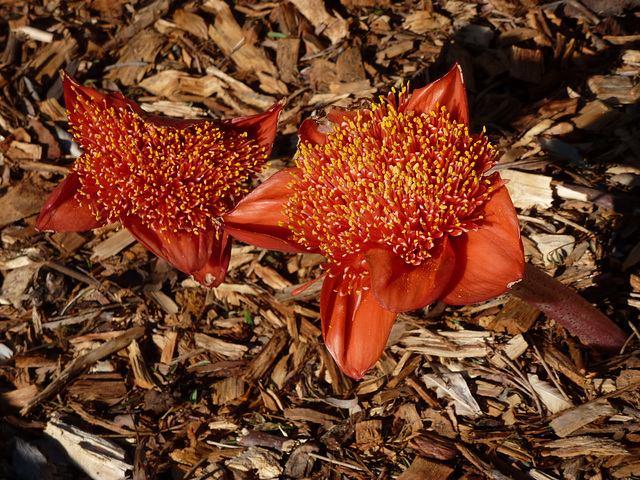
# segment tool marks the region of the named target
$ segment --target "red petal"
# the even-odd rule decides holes
[[[267,249],[274,250],[303,253],[308,251],[290,239],[291,232],[287,226],[290,219],[283,213],[284,206],[293,192],[288,187],[291,177],[291,173],[296,169],[289,169],[280,171],[273,175],[240,201],[235,208],[222,217],[224,229],[234,237],[246,243]]]
[[[193,278],[206,287],[217,287],[224,281],[229,263],[231,250],[231,242],[228,234],[224,232],[220,240],[216,239],[212,247],[211,255],[207,263],[199,270],[192,273]]]
[[[100,226],[104,223],[98,221],[93,214],[88,203],[81,203],[76,196],[80,184],[77,173],[72,172],[56,187],[48,198],[37,220],[36,227],[40,230],[48,230],[62,232],[76,232],[90,230]]]
[[[262,113],[254,115],[235,118],[221,121],[221,128],[228,128],[239,133],[247,132],[248,137],[256,141],[256,142],[270,151],[275,139],[278,123],[278,118],[285,104],[278,102]]]
[[[117,92],[106,94],[91,88],[82,85],[67,73],[63,71],[62,74],[65,103],[66,107],[69,112],[69,123],[83,130],[83,126],[91,127],[95,127],[96,123],[91,121],[95,114],[92,108],[88,108],[87,104],[100,109],[105,109],[110,107],[128,109],[144,116],[147,116],[136,103],[127,99]]]
[[[384,309],[376,300],[370,288],[363,290],[364,285],[357,285],[358,290],[352,290],[351,294],[342,296],[337,291],[343,282],[343,276],[326,277],[323,284],[321,296],[321,312],[323,336],[327,347],[340,369],[347,375],[358,380],[376,363],[383,351],[397,314]]]
[[[436,248],[432,249],[433,256],[416,266],[408,264],[401,258],[390,250],[379,248],[369,250],[365,256],[370,269],[372,290],[377,300],[385,309],[395,312],[407,311],[425,307],[439,298],[450,279],[455,265],[455,255],[447,238]]]
[[[305,119],[302,123],[299,128],[298,133],[299,141],[303,142],[307,141],[313,144],[323,145],[327,143],[327,133],[320,133],[320,125],[316,121],[309,119]]]
[[[467,99],[462,70],[460,65],[457,63],[445,76],[412,93],[404,109],[406,111],[414,111],[427,114],[432,111],[437,111],[440,107],[445,106],[454,120],[469,125],[469,115]]]
[[[465,305],[486,301],[507,292],[509,284],[521,280],[524,274],[524,260],[523,247],[520,237],[520,228],[515,210],[506,187],[498,190],[485,205],[483,214],[484,218],[478,231],[470,231],[457,237],[449,237],[456,257],[454,273],[441,298],[444,302],[453,305]]]
[[[131,216],[123,218],[123,224],[135,238],[153,253],[184,273],[191,274],[203,268],[210,260],[215,246],[220,244],[216,237],[218,233],[214,229],[203,232],[198,235],[172,232],[168,231],[155,231],[146,226],[136,217]]]
[[[322,126],[317,121],[310,119],[303,121],[299,128],[298,134],[300,141],[308,141],[313,144],[323,145],[327,143],[327,133],[331,132],[334,124],[339,125],[348,120],[352,120],[356,118],[358,114],[357,110],[350,111],[339,109],[331,109],[326,115],[325,123],[329,122],[327,126]],[[326,130],[326,133],[321,132],[321,129]]]

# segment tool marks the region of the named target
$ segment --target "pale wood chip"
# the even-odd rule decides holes
[[[246,472],[255,470],[259,479],[276,479],[281,477],[283,469],[280,465],[280,456],[268,449],[260,447],[249,447],[246,451],[241,453],[233,458],[227,461],[226,464],[229,468]]]
[[[240,377],[230,377],[218,382],[217,382],[211,386],[211,401],[216,405],[224,405],[229,403],[244,395],[246,386],[245,382]]]
[[[302,15],[309,20],[314,27],[334,43],[339,42],[349,35],[349,22],[336,13],[332,15],[327,12],[325,4],[322,0],[290,0]]]
[[[202,9],[215,14],[215,21],[208,28],[208,35],[218,46],[223,53],[229,56],[240,70],[253,72],[255,74],[262,72],[272,76],[277,76],[277,71],[275,67],[267,58],[264,51],[247,42],[247,38],[241,27],[234,18],[230,7],[223,0],[207,0],[202,4]]]
[[[174,12],[173,19],[177,27],[187,31],[197,37],[203,39],[207,39],[207,23],[201,16],[191,12],[189,12],[184,9],[179,9]]]
[[[306,408],[286,408],[284,411],[284,417],[292,421],[307,422],[321,424],[327,429],[335,424],[340,422],[339,418],[331,415],[322,413],[314,409]]]
[[[457,332],[439,331],[435,333],[425,330],[414,330],[412,335],[405,336],[400,342],[409,351],[417,352],[427,355],[431,355],[454,358],[479,357],[487,356],[489,352],[488,344],[495,343],[495,339],[492,333],[488,332],[461,331]],[[392,350],[398,348],[394,346]]]
[[[538,207],[546,209],[551,208],[553,201],[553,190],[551,186],[552,177],[538,174],[528,173],[510,169],[500,169],[500,176],[504,179],[508,180],[506,187],[516,208],[528,210],[534,207]]]
[[[580,406],[561,415],[552,420],[550,424],[558,436],[565,437],[584,426],[600,419],[609,417],[619,412],[605,399],[599,399]]]
[[[276,290],[283,290],[293,284],[289,281],[283,277],[273,269],[267,266],[265,266],[259,263],[255,263],[253,267],[254,273],[264,282],[270,287]]]
[[[402,27],[403,28],[419,35],[422,35],[430,31],[445,29],[451,25],[451,20],[447,17],[436,12],[425,10],[421,10],[413,12],[406,17],[403,22]]]
[[[194,339],[196,346],[215,353],[231,360],[237,360],[242,358],[249,348],[246,345],[230,343],[217,338],[212,337],[202,333],[195,333]]]
[[[93,252],[90,258],[95,261],[99,261],[113,256],[125,249],[136,241],[129,231],[123,228],[113,233],[100,243],[93,247]]]
[[[542,456],[551,456],[563,458],[591,455],[603,456],[622,455],[628,455],[629,451],[620,443],[612,439],[586,436],[579,436],[563,439],[556,440],[545,444],[541,451]]]
[[[84,431],[77,427],[66,423],[55,416],[47,422],[44,430],[45,434],[56,440],[73,462],[79,467],[91,478],[95,480],[120,480],[126,477],[128,471],[132,471],[133,466],[126,461],[124,450],[116,444],[100,436]]]
[[[0,393],[0,407],[3,411],[20,409],[26,406],[33,397],[38,393],[38,389],[34,382],[29,385],[13,390]]]
[[[255,358],[250,363],[243,377],[248,381],[253,381],[262,377],[268,372],[278,356],[289,342],[288,336],[285,330],[279,329],[273,333],[273,335],[269,341]]]
[[[129,353],[129,358],[133,373],[134,373],[134,381],[137,386],[144,389],[151,389],[156,387],[155,381],[148,368],[138,344],[134,339],[128,347]]]

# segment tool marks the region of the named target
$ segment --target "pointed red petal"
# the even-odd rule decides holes
[[[386,310],[380,306],[373,295],[371,289],[362,289],[363,285],[358,285],[359,290],[354,289],[349,295],[340,295],[337,291],[343,282],[343,276],[326,277],[323,284],[321,296],[321,314],[323,335],[327,348],[342,371],[350,377],[359,380],[376,363],[383,351],[397,314]]]
[[[307,119],[302,122],[299,128],[298,132],[299,142],[305,142],[307,141],[313,144],[323,145],[327,143],[327,134],[320,132],[320,125],[315,121],[311,119]]]
[[[115,92],[106,94],[92,88],[83,86],[76,80],[63,70],[62,74],[63,86],[66,107],[69,112],[69,121],[71,125],[82,129],[83,125],[95,125],[89,120],[96,115],[88,105],[101,109],[110,108],[117,108],[129,109],[143,116],[147,116],[136,103]]]
[[[379,248],[369,250],[365,256],[370,269],[372,290],[377,300],[385,309],[395,312],[402,312],[422,308],[438,299],[452,276],[455,263],[455,255],[446,236],[439,246],[432,249],[433,256],[416,266],[410,265],[390,250]]]
[[[216,238],[216,230],[204,231],[198,235],[172,232],[173,231],[154,231],[142,223],[138,217],[130,216],[123,219],[123,225],[136,239],[153,253],[184,273],[191,274],[203,268],[211,258],[214,245],[219,244]]]
[[[53,191],[47,200],[37,220],[36,227],[40,230],[48,230],[62,232],[76,232],[90,230],[98,227],[104,224],[96,219],[87,203],[81,203],[77,198],[76,194],[80,185],[77,173],[71,172]]]
[[[254,115],[241,117],[221,121],[221,128],[228,128],[239,133],[247,132],[248,137],[252,139],[270,151],[275,139],[278,123],[279,116],[284,106],[283,102],[278,102],[262,113]]]
[[[288,217],[283,213],[284,206],[293,192],[288,187],[293,169],[285,169],[273,175],[240,201],[235,208],[222,217],[223,223],[222,227],[231,235],[237,239],[249,244],[263,248],[273,250],[304,253],[308,251],[290,238],[291,232],[287,226],[289,221]]]
[[[415,90],[409,98],[404,110],[407,111],[414,111],[427,114],[432,111],[437,111],[440,107],[445,106],[453,119],[465,124],[469,125],[469,115],[467,99],[462,70],[458,63],[443,77],[422,88]]]
[[[510,284],[523,278],[524,272],[524,260],[523,247],[520,237],[520,228],[515,210],[506,188],[498,189],[484,207],[482,226],[476,231],[470,231],[459,236],[450,238],[456,257],[454,273],[441,298],[445,303],[453,305],[466,305],[485,301],[496,297],[506,292]]]
[[[313,144],[323,145],[327,143],[327,134],[333,130],[333,125],[339,125],[348,120],[352,120],[358,116],[358,110],[349,111],[340,109],[332,109],[327,112],[326,118],[319,121],[308,119],[303,121],[299,128],[298,134],[300,142],[307,141]]]
[[[231,250],[231,240],[228,234],[224,232],[220,240],[216,239],[212,247],[211,255],[204,267],[192,273],[194,279],[206,287],[217,287],[224,281],[229,263]]]

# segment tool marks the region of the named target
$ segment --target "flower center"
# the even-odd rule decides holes
[[[233,207],[235,201],[247,192],[246,180],[261,170],[268,157],[265,149],[244,134],[222,129],[211,122],[203,122],[184,128],[163,127],[147,122],[138,114],[126,108],[107,107],[103,103],[84,101],[83,117],[72,123],[71,131],[85,152],[72,167],[79,175],[81,186],[79,192],[90,204],[96,217],[113,222],[132,215],[140,218],[145,225],[154,230],[195,233],[214,226],[216,219]]]
[[[367,249],[381,246],[390,248],[407,263],[417,265],[430,256],[430,251],[444,235],[457,235],[476,228],[482,217],[479,208],[503,184],[498,175],[484,175],[495,163],[495,151],[484,135],[470,134],[466,126],[451,119],[445,108],[425,114],[403,110],[406,100],[401,96],[399,109],[393,100],[373,106],[372,111],[359,111],[356,118],[335,126],[324,146],[301,141],[296,159],[299,170],[292,179],[290,187],[294,193],[286,209],[294,238],[306,247],[319,250],[331,261],[341,264],[358,265]]]

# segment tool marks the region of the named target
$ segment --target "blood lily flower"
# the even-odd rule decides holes
[[[446,76],[410,94],[404,90],[396,97],[393,91],[370,109],[351,111],[330,110],[323,124],[309,119],[300,126],[296,167],[277,173],[241,201],[236,208],[223,217],[223,228],[238,239],[264,248],[322,253],[328,259],[321,295],[322,332],[327,347],[343,372],[356,380],[362,377],[381,355],[398,312],[422,308],[439,299],[453,305],[479,303],[502,294],[523,277],[524,258],[519,225],[514,206],[498,173],[489,173],[497,154],[484,134],[470,134],[468,106],[461,68],[457,64]]]
[[[219,218],[233,207],[247,192],[246,181],[260,171],[270,155],[276,132],[278,117],[283,105],[276,104],[262,114],[219,121],[205,120],[184,120],[148,115],[135,103],[116,93],[105,94],[81,85],[67,74],[63,73],[64,94],[72,134],[83,150],[64,181],[52,192],[37,221],[37,229],[67,232],[89,230],[105,224],[120,222],[141,243],[158,256],[206,286],[217,286],[223,281],[229,260],[231,242],[227,233],[219,227]]]

